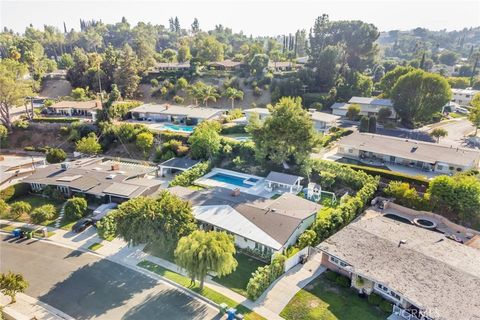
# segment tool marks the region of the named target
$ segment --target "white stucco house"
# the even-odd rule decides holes
[[[383,108],[391,110],[390,119],[396,119],[396,113],[393,107],[393,102],[389,99],[381,99],[374,97],[353,97],[346,103],[336,103],[331,106],[332,111],[333,115],[344,117],[346,116],[348,109],[352,104],[356,104],[360,106],[360,116],[377,116],[378,112]]]

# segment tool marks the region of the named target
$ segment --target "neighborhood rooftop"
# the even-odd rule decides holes
[[[480,157],[480,152],[475,150],[445,146],[439,144],[407,139],[367,133],[360,133],[356,132],[341,139],[339,143],[341,145],[358,149],[364,151],[393,156],[430,163],[444,162],[450,164],[468,167],[474,165]]]
[[[131,110],[131,112],[155,114],[160,114],[176,116],[184,116],[192,118],[207,119],[211,118],[216,115],[225,111],[220,109],[201,107],[191,105],[187,106],[174,105],[170,104],[145,104]]]
[[[349,101],[350,104],[364,104],[368,105],[385,106],[386,106],[390,107],[394,105],[390,99],[382,99],[374,97],[361,97],[353,96]]]
[[[298,182],[299,178],[301,181],[303,178],[299,176],[283,173],[272,171],[271,171],[265,179],[266,181],[270,181],[276,183],[287,185],[293,185]]]
[[[197,160],[194,160],[189,157],[174,157],[161,163],[160,166],[182,170],[186,170],[196,165],[201,161]]]
[[[435,313],[435,319],[449,320],[454,319],[479,319],[480,311],[480,300],[476,299],[480,294],[480,250],[456,242],[446,238],[443,234],[418,227],[376,214],[370,214],[362,219],[352,223],[323,242],[317,248],[345,262],[349,265],[346,269],[366,278],[383,284],[403,296],[415,305]]]
[[[101,103],[99,100],[92,100],[88,101],[62,101],[55,103],[48,108],[57,109],[70,109],[72,108],[80,110],[85,110],[100,109],[102,108]]]

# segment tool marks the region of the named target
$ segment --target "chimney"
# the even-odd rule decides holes
[[[114,163],[116,164],[112,164],[111,167],[111,171],[115,171],[120,169],[120,167],[118,163]]]
[[[165,110],[168,110],[169,108],[169,104],[165,104]]]

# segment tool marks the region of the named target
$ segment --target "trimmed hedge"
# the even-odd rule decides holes
[[[82,119],[76,118],[59,118],[41,117],[36,117],[31,120],[32,122],[41,123],[71,123],[80,121]]]
[[[169,187],[176,186],[180,186],[187,187],[191,185],[197,179],[204,175],[211,170],[211,162],[203,162],[175,176],[173,180],[170,180]]]
[[[270,265],[262,266],[258,267],[256,271],[252,275],[247,285],[247,295],[250,300],[255,300],[262,295],[262,294],[278,277],[284,273],[284,265],[286,258],[285,256],[280,254],[275,254]]]
[[[416,183],[416,184],[428,186],[429,180],[426,178],[419,176],[413,176],[406,174],[396,172],[378,168],[345,163],[341,163],[355,170],[361,170],[369,174],[373,175],[377,175],[383,178],[390,180],[394,180],[412,183]]]
[[[227,135],[228,134],[247,134],[245,130],[246,125],[240,124],[239,125],[227,126],[223,126],[221,132],[221,134]]]
[[[0,190],[0,199],[1,199],[7,202],[16,198],[27,194],[29,190],[29,185],[25,183],[19,183],[12,186],[10,186],[2,190]]]

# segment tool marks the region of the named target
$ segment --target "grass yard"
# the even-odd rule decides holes
[[[88,247],[89,250],[94,251],[95,251],[101,248],[102,246],[103,248],[103,245],[99,243],[94,243]]]
[[[264,266],[266,264],[258,260],[245,255],[238,252],[234,258],[238,261],[238,265],[235,271],[229,275],[222,277],[214,277],[213,280],[218,283],[246,297],[247,295],[246,289],[247,285],[252,273],[260,266]]]
[[[378,320],[383,320],[390,315],[369,304],[366,299],[360,298],[354,290],[350,288],[345,288],[325,278],[325,273],[304,287],[305,289],[300,290],[283,310],[280,315],[287,320]]]
[[[40,224],[46,226],[51,225],[58,215],[61,209],[63,202],[55,200],[49,198],[45,198],[37,195],[26,195],[24,196],[18,197],[8,202],[10,204],[21,201],[29,203],[32,207],[32,211],[37,208],[44,205],[51,204],[55,206],[56,210],[56,215],[55,219],[46,221]],[[28,215],[24,215],[18,219],[21,222],[28,222],[29,218]]]
[[[11,225],[4,224],[0,224],[0,228],[2,231],[9,232],[9,233],[18,228],[18,227]],[[34,233],[34,237],[43,238],[43,232],[40,230],[36,230]],[[47,234],[47,238],[48,238],[54,235],[56,233],[52,231],[48,231]],[[21,229],[24,231],[29,231],[33,230],[31,229],[23,227],[19,229]]]
[[[190,279],[184,276],[170,270],[164,268],[154,263],[144,260],[139,263],[138,266],[155,273],[160,275],[172,281],[197,293],[213,301],[218,304],[224,303],[231,307],[235,308],[240,313],[244,315],[246,320],[260,320],[265,319],[256,313],[231,299],[209,288],[205,287],[201,290],[200,290],[198,281],[193,286]]]

